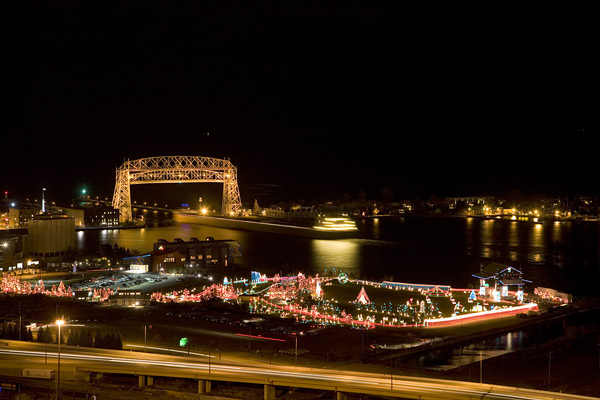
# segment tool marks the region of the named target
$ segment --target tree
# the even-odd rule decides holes
[[[38,329],[36,341],[40,343],[44,343],[45,341],[45,331],[43,327],[41,327]]]
[[[52,341],[52,336],[50,332],[48,326],[45,330],[43,326],[38,329],[37,336],[37,342],[42,343],[51,343]]]
[[[78,341],[78,345],[80,346],[87,347],[93,347],[94,343],[93,336],[91,332],[91,330],[88,326],[88,328],[84,330],[79,333]]]
[[[6,339],[13,340],[18,339],[18,333],[16,329],[15,328],[14,324],[10,323],[8,323],[7,326],[7,328],[5,336]]]
[[[30,328],[23,326],[21,326],[21,341],[33,341],[33,335]],[[18,333],[18,328],[14,329],[17,333],[17,339],[19,338]]]
[[[390,187],[388,186],[381,188],[381,192],[383,201],[386,205],[391,202],[392,202],[394,196],[393,189]]]
[[[120,332],[117,332],[115,342],[115,348],[119,350],[122,350],[123,348],[122,338],[121,337]]]
[[[96,332],[93,337],[93,347],[96,348],[102,348],[104,347],[104,343],[103,338],[99,330],[96,330]]]
[[[106,333],[103,338],[103,347],[106,348],[113,349],[114,347],[114,337],[112,333],[110,331]]]
[[[75,346],[79,344],[79,334],[77,330],[73,329],[74,330],[69,330],[69,333],[66,344],[69,345]]]

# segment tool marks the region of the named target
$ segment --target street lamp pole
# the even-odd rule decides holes
[[[551,364],[552,354],[550,351],[549,356],[548,373],[548,380],[547,384],[548,388],[550,388],[551,370]]]
[[[57,381],[56,398],[60,400],[60,357],[61,335],[61,325],[64,324],[64,320],[60,319],[62,320],[57,320],[56,323],[58,327],[58,334],[57,338],[58,348],[58,360],[57,377]]]
[[[480,351],[480,385],[482,382],[482,351]]]
[[[21,301],[19,301],[19,325],[18,340],[21,341],[22,339],[21,335],[22,329],[22,322],[21,305]]]

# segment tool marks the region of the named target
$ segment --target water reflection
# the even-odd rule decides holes
[[[546,342],[560,337],[563,333],[563,329],[560,323],[545,327],[536,327],[526,330],[522,330],[514,331],[494,337],[465,345],[459,345],[452,348],[445,348],[429,352],[420,356],[418,362],[419,366],[428,369],[445,371],[475,363],[479,361],[480,357],[483,360],[516,351]]]
[[[552,235],[552,241],[556,242],[560,236],[560,225],[551,224],[547,227],[541,224],[533,224],[510,221],[480,220],[474,223],[470,217],[465,227],[465,237],[467,241],[467,249],[470,255],[488,259],[502,259],[506,262],[522,261],[534,263],[543,263],[547,261],[547,249],[549,245],[548,231]]]
[[[343,270],[347,272],[355,272],[360,271],[361,251],[361,246],[359,242],[346,240],[311,240],[311,263],[314,267],[327,268],[335,267]]]
[[[144,253],[151,251],[158,239],[172,240],[176,238],[187,240],[192,237],[237,240],[242,246],[242,256],[238,264],[266,272],[297,273],[301,271],[309,274],[320,273],[325,268],[335,267],[368,279],[387,279],[408,282],[447,284],[457,287],[467,287],[474,284],[471,274],[479,270],[480,264],[494,261],[509,264],[524,271],[526,279],[531,279],[536,285],[551,287],[571,293],[578,291],[597,293],[596,283],[599,279],[600,242],[599,224],[547,223],[541,225],[511,221],[452,218],[380,218],[360,221],[360,237],[355,239],[331,240],[319,240],[300,237],[226,229],[206,226],[173,223],[161,226],[150,223],[143,229],[131,229],[77,232],[77,248],[81,253],[94,254],[105,243]],[[583,273],[587,278],[581,279]]]
[[[497,225],[494,220],[485,220],[481,227],[481,233],[480,237],[481,247],[480,256],[486,258],[491,259],[497,257],[496,251],[492,246],[494,242],[495,232],[497,229]]]
[[[535,224],[531,230],[530,228],[529,242],[529,246],[531,249],[529,257],[530,261],[534,262],[539,263],[544,261],[543,249],[545,248],[545,239],[543,233],[543,226],[539,224]]]

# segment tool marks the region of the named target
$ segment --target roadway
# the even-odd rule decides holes
[[[224,359],[219,362],[216,357],[207,355],[192,357],[75,347],[63,345],[61,349],[61,381],[73,381],[90,372],[127,374],[145,377],[172,377],[208,381],[242,382],[265,385],[265,394],[268,386],[277,386],[318,389],[346,393],[358,393],[399,398],[442,399],[563,400],[589,400],[594,398],[554,392],[460,381],[368,373],[287,366],[264,365],[243,360]],[[49,345],[47,352],[45,344],[8,341],[0,341],[0,375],[15,375],[23,368],[56,369],[57,354],[55,345]]]

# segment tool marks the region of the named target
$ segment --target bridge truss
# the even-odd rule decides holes
[[[113,207],[119,209],[121,222],[132,220],[130,186],[136,184],[185,183],[223,183],[222,211],[223,215],[237,214],[241,209],[241,203],[237,179],[237,169],[229,160],[205,157],[189,156],[159,156],[125,161],[116,171],[116,181],[113,199]]]

